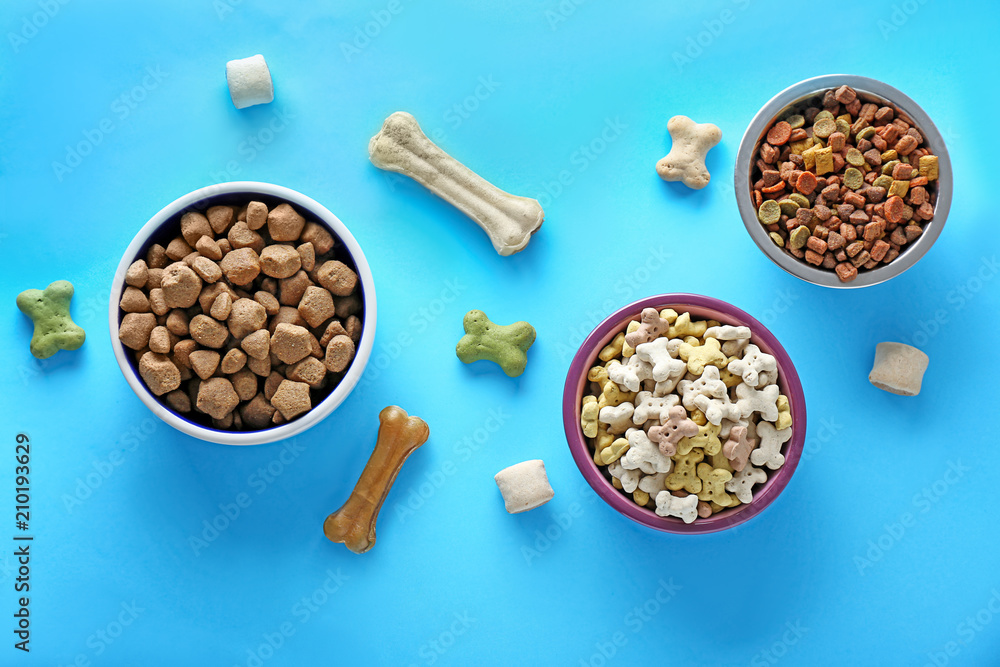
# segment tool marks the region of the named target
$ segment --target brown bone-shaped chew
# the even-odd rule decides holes
[[[342,542],[354,553],[363,553],[371,549],[376,540],[375,527],[379,511],[398,473],[408,456],[429,438],[429,427],[421,418],[408,416],[404,410],[397,406],[388,406],[379,413],[380,424],[376,445],[351,495],[341,508],[329,515],[324,522],[324,535],[333,542]]]

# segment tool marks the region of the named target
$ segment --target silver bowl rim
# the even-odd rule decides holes
[[[829,74],[806,79],[784,89],[769,100],[752,119],[742,139],[737,153],[734,180],[737,204],[746,229],[756,244],[771,261],[788,273],[812,284],[839,289],[851,289],[877,285],[905,272],[924,256],[943,230],[951,204],[953,181],[950,158],[943,138],[933,121],[915,101],[897,89],[881,81],[862,76],[845,74]],[[841,282],[834,271],[818,268],[789,255],[773,243],[759,220],[751,198],[750,176],[754,153],[771,122],[792,105],[822,92],[846,84],[860,93],[870,95],[891,103],[912,119],[923,136],[926,145],[939,160],[939,174],[934,218],[925,226],[925,232],[895,260],[877,268],[859,273],[856,279],[847,283]]]

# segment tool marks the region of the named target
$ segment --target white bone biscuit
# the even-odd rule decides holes
[[[785,459],[780,450],[785,442],[790,439],[792,428],[786,428],[778,432],[770,422],[762,421],[757,424],[756,433],[759,438],[760,442],[757,448],[751,452],[750,459],[751,463],[756,466],[765,466],[772,470],[780,468],[784,463]]]
[[[718,127],[711,123],[699,124],[684,115],[671,117],[666,126],[672,139],[672,146],[670,152],[656,164],[656,171],[664,181],[681,181],[687,186],[693,189],[701,189],[708,185],[710,178],[705,162],[707,152],[721,140],[722,133]]]
[[[672,467],[672,461],[670,457],[663,454],[658,446],[650,441],[646,432],[641,429],[632,428],[627,431],[626,435],[630,448],[620,459],[622,466],[627,469],[637,469],[647,474],[668,473]]]
[[[502,470],[496,474],[494,478],[503,497],[506,510],[512,514],[531,510],[551,500],[554,496],[554,492],[548,480],[543,461],[539,460],[529,460],[511,466]]]
[[[623,433],[634,425],[632,420],[634,411],[633,403],[624,402],[617,406],[606,406],[600,409],[598,420],[609,425],[608,430],[609,434],[618,434]]]
[[[691,494],[684,497],[679,497],[673,496],[669,491],[665,490],[660,492],[656,495],[656,514],[666,517],[671,516],[679,518],[686,523],[692,523],[697,517],[698,498],[697,495]]]
[[[263,56],[259,54],[247,58],[228,61],[226,67],[227,80],[230,94],[235,107],[241,109],[255,105],[270,103],[274,100],[273,87],[270,72]]]

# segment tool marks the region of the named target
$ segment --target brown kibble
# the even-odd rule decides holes
[[[262,236],[258,233],[249,229],[245,222],[237,222],[228,232],[227,238],[231,246],[234,250],[244,248],[251,248],[258,254],[265,248],[265,242]]]
[[[197,343],[193,339],[187,338],[176,343],[173,348],[173,360],[182,368],[191,369],[190,354],[197,349]]]
[[[156,316],[151,313],[128,313],[122,319],[119,329],[119,340],[130,349],[141,350],[147,346],[151,332],[157,325]]]
[[[210,225],[215,234],[220,235],[225,234],[234,220],[234,211],[232,207],[228,206],[212,206],[207,211],[207,218]]]
[[[852,264],[844,262],[837,265],[835,270],[841,282],[849,282],[855,279],[858,274],[857,269]]]
[[[168,356],[148,351],[139,360],[139,374],[152,393],[159,396],[175,390],[181,385],[180,372]]]
[[[189,333],[189,318],[185,310],[175,309],[168,314],[166,321],[166,328],[173,334],[177,336],[187,336]]]
[[[295,363],[303,359],[311,353],[311,345],[310,341],[311,335],[308,330],[300,326],[284,323],[279,323],[276,328],[270,342],[270,351],[284,363],[289,364]]]
[[[233,303],[232,298],[228,292],[221,292],[215,299],[210,310],[211,317],[219,321],[226,321],[230,315]]]
[[[221,269],[228,279],[235,285],[248,285],[260,274],[260,264],[258,254],[251,247],[243,247],[233,250],[225,255],[221,261]]]
[[[359,342],[363,328],[361,320],[357,316],[351,315],[345,322],[344,327],[346,330],[348,335],[356,345]]]
[[[807,239],[806,244],[807,248],[818,254],[822,255],[828,250],[828,243],[819,237],[812,236]]]
[[[245,221],[249,229],[253,230],[257,230],[261,228],[266,224],[267,220],[268,211],[267,207],[263,202],[253,201],[247,205]]]
[[[127,313],[144,313],[150,311],[150,303],[145,293],[136,287],[128,286],[123,292],[119,305],[122,310]]]
[[[286,306],[281,306],[278,313],[270,321],[268,325],[268,329],[273,336],[275,330],[278,325],[282,323],[286,323],[304,327],[306,323],[298,312],[297,308]]]
[[[257,392],[258,382],[257,375],[247,367],[234,373],[230,379],[237,394],[241,400],[250,400]]]
[[[174,342],[168,329],[164,326],[157,326],[151,331],[148,344],[150,351],[160,354],[168,354]]]
[[[906,237],[908,243],[914,240],[922,234],[923,230],[920,226],[916,225],[907,225],[904,230]]]
[[[346,330],[339,320],[333,319],[327,326],[319,341],[321,346],[325,348],[333,337],[337,335],[348,335]]]
[[[212,424],[214,428],[221,430],[232,430],[234,423],[234,416],[232,412],[230,412],[220,419],[212,419]]]
[[[189,360],[193,371],[203,380],[207,379],[213,375],[218,367],[220,362],[220,354],[212,350],[195,350],[189,354]]]
[[[229,332],[225,326],[212,318],[203,314],[197,314],[191,321],[189,325],[190,333],[191,337],[198,343],[206,347],[217,349],[222,347],[225,343],[228,337]]]
[[[243,338],[240,344],[243,350],[251,357],[258,360],[268,359],[270,351],[270,335],[267,329],[261,329],[250,334]]]
[[[261,304],[269,317],[277,314],[280,308],[280,304],[276,297],[272,293],[262,290],[260,290],[254,294],[254,300]]]
[[[223,255],[222,251],[219,245],[215,240],[208,236],[202,236],[196,244],[195,249],[203,256],[211,260],[218,261],[222,259]]]
[[[160,269],[164,268],[170,263],[164,247],[159,244],[154,244],[147,250],[146,259],[147,268],[154,269],[152,268]]]
[[[171,309],[167,304],[162,288],[155,288],[149,291],[149,298],[150,308],[155,315],[160,316],[166,315]]]
[[[336,315],[338,318],[345,319],[349,316],[357,313],[362,310],[362,302],[360,296],[356,294],[352,294],[346,297],[341,297],[336,300]]]
[[[277,296],[278,292],[278,281],[273,278],[269,277],[261,278],[260,285],[260,289],[271,294],[272,295]]]
[[[232,411],[238,404],[240,399],[229,379],[218,377],[214,377],[202,382],[198,390],[196,404],[199,410],[209,415],[214,419],[222,419]]]
[[[324,263],[316,272],[316,278],[318,282],[336,296],[347,296],[354,290],[358,279],[357,274],[342,262],[336,260],[332,260]]]
[[[275,425],[280,425],[288,422],[279,411],[276,411],[272,418],[272,423]]]
[[[132,263],[126,272],[125,279],[125,284],[138,288],[144,287],[148,278],[148,268],[145,260],[139,259]]]
[[[853,89],[846,85],[843,85],[834,92],[834,99],[835,99],[842,104],[849,104],[853,102],[857,99],[857,94]]]
[[[285,379],[281,383],[271,399],[271,403],[281,414],[285,419],[290,420],[312,408],[308,384]]]
[[[306,288],[305,292],[298,305],[298,310],[303,319],[312,327],[317,327],[334,315],[336,309],[330,292],[320,287],[311,286]]]
[[[238,348],[234,348],[229,350],[223,358],[220,364],[221,371],[225,374],[232,374],[244,368],[247,360],[247,354]]]
[[[216,244],[217,243],[221,251],[223,256],[231,252],[232,248],[230,243],[227,238],[221,238],[216,240]]]
[[[185,241],[190,247],[194,247],[199,239],[203,236],[213,237],[213,230],[207,218],[202,213],[190,211],[186,213],[181,217],[180,224],[181,233]]]
[[[313,270],[315,266],[315,249],[312,243],[307,242],[300,245],[295,249],[300,256],[301,268],[307,272]]]
[[[899,196],[893,195],[888,198],[884,205],[884,216],[889,222],[898,223],[903,219],[903,214],[905,206],[904,202]]]
[[[288,245],[275,244],[265,247],[260,255],[261,270],[266,275],[274,278],[281,279],[291,277],[301,269],[301,258],[296,249]]]
[[[285,242],[298,240],[304,228],[305,220],[293,207],[286,203],[282,203],[267,213],[267,226],[270,236],[274,241]]]
[[[148,277],[145,285],[145,289],[150,290],[161,287],[162,277],[164,272],[164,268],[150,268],[148,271]]]
[[[190,398],[183,390],[177,389],[166,394],[164,398],[168,406],[176,412],[182,413],[186,413],[190,412],[192,407]]]
[[[203,313],[209,312],[217,297],[223,293],[227,293],[231,299],[236,299],[235,293],[229,285],[222,281],[207,285],[202,290],[198,299],[198,303]]]
[[[326,348],[324,363],[329,371],[337,373],[342,371],[346,368],[353,358],[355,353],[355,345],[349,336],[339,335],[333,337]]]
[[[325,377],[327,370],[325,364],[314,357],[310,356],[288,368],[286,375],[289,380],[306,383],[312,388],[319,388]]]
[[[278,299],[281,304],[287,306],[297,306],[301,299],[307,287],[315,285],[305,272],[300,270],[292,276],[279,281],[279,290]]]
[[[258,393],[246,404],[240,408],[240,414],[245,425],[254,429],[262,429],[270,425],[276,410],[270,403],[268,399],[262,394]]]
[[[835,251],[845,247],[846,242],[843,236],[834,231],[830,231],[827,240],[827,246],[829,250]]]
[[[194,251],[188,243],[185,240],[182,236],[178,236],[169,242],[165,251],[166,256],[170,259],[175,261],[179,261],[189,254]]]
[[[175,262],[164,269],[161,284],[164,302],[168,308],[188,308],[196,303],[202,287],[202,280],[192,269],[182,262]]]
[[[882,261],[885,256],[891,247],[890,244],[883,240],[877,240],[874,244],[870,252],[871,259],[877,262]]]
[[[237,339],[241,339],[264,327],[267,320],[266,312],[263,306],[254,300],[246,298],[240,298],[233,303],[228,321],[229,332]]]
[[[277,372],[272,372],[266,379],[264,385],[264,395],[267,400],[270,401],[281,382],[287,379]]]
[[[334,241],[333,237],[325,227],[315,222],[310,222],[305,225],[300,236],[300,241],[311,243],[314,247],[317,256],[323,255],[331,251],[334,246]]]
[[[219,281],[222,277],[222,272],[218,264],[206,257],[198,256],[192,263],[192,268],[205,283],[214,283]]]

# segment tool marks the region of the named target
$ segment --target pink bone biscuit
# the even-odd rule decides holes
[[[648,434],[650,441],[656,443],[664,455],[673,456],[676,452],[676,445],[682,438],[696,436],[699,431],[698,425],[687,417],[687,411],[680,405],[669,408],[668,419],[660,425],[651,427]]]
[[[747,427],[742,425],[736,425],[731,428],[729,438],[724,444],[722,452],[730,462],[733,468],[737,472],[743,470],[749,459],[750,454],[756,446],[756,441],[752,439],[747,439]]]
[[[640,344],[651,342],[669,329],[669,322],[659,316],[659,312],[653,308],[647,308],[642,311],[640,319],[640,327],[635,331],[626,335],[626,343],[633,348]]]

